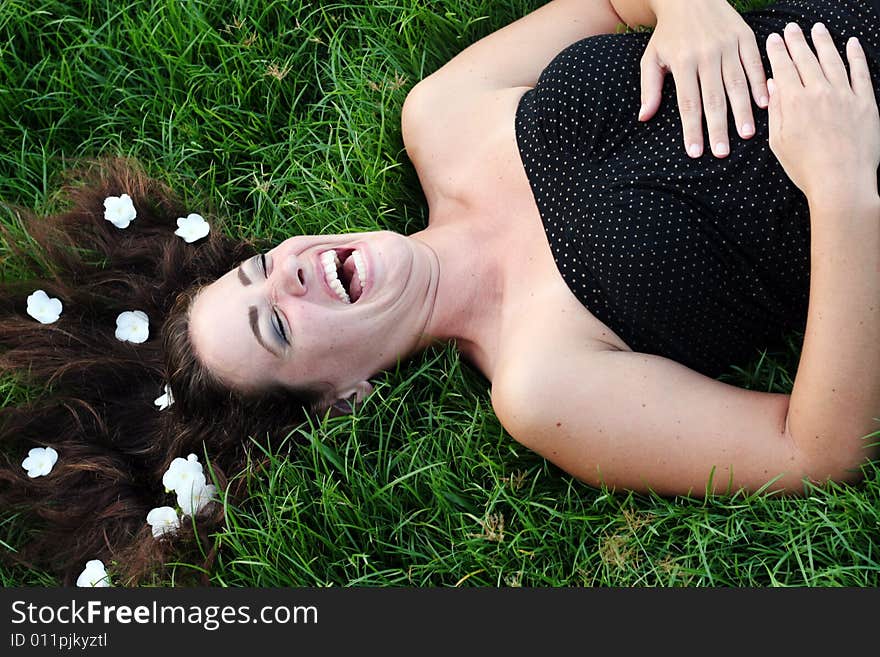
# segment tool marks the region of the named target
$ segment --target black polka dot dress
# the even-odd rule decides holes
[[[666,78],[660,110],[647,124],[636,121],[640,100],[639,63],[650,34],[638,33],[590,37],[563,50],[543,72],[536,86],[521,98],[515,118],[519,151],[557,265],[568,286],[586,308],[618,334],[633,350],[665,356],[712,377],[730,371],[731,365],[745,365],[763,349],[777,345],[784,335],[804,329],[809,291],[810,227],[806,199],[787,177],[769,148],[767,112],[753,105],[757,136],[743,141],[734,131],[732,113],[728,117],[731,154],[724,160],[713,157],[704,125],[704,155],[695,161],[686,155],[672,76]],[[814,22],[823,21],[842,51],[849,36],[859,36],[871,63],[875,84],[880,83],[880,14],[873,0],[794,1],[743,14],[756,34],[768,75],[771,69],[764,53],[766,36],[795,20],[808,32]]]

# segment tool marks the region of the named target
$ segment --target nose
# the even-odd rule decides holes
[[[275,267],[271,277],[277,293],[298,296],[304,295],[307,291],[305,273],[300,260],[295,254],[289,254],[282,259]]]

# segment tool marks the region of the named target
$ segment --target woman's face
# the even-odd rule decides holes
[[[245,261],[197,294],[190,310],[190,332],[196,354],[208,369],[233,388],[252,390],[275,384],[296,387],[332,386],[335,395],[348,396],[351,387],[417,350],[431,311],[430,291],[437,266],[425,244],[392,231],[379,232],[292,237],[265,253]]]

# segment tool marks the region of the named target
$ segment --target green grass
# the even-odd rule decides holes
[[[46,211],[56,205],[52,192],[58,173],[78,158],[106,154],[132,154],[181,193],[191,207],[205,207],[228,217],[234,234],[282,239],[297,232],[322,233],[387,228],[407,233],[423,227],[428,215],[415,173],[405,157],[400,132],[400,109],[410,86],[475,40],[543,3],[539,2],[383,0],[355,4],[262,0],[136,0],[122,6],[110,0],[44,1],[5,0],[0,8],[0,199]],[[510,439],[491,410],[487,383],[449,347],[423,353],[399,369],[376,377],[376,392],[358,414],[302,429],[308,444],[302,460],[283,460],[282,436],[268,450],[269,468],[248,481],[248,498],[230,509],[211,583],[223,586],[877,586],[880,581],[880,477],[875,466],[861,485],[817,488],[801,499],[785,500],[762,496],[667,498],[604,491],[582,485]],[[796,346],[788,353],[769,355],[732,379],[755,389],[790,391]],[[53,584],[54,578],[37,570],[2,566],[2,586]],[[0,549],[13,549],[28,537],[15,516],[0,510]],[[14,403],[25,394],[8,381],[0,389],[2,403]],[[21,275],[0,245],[4,276]],[[192,564],[176,564],[167,584],[192,572]]]

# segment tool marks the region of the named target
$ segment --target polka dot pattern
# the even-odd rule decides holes
[[[637,33],[589,37],[564,49],[543,72],[535,88],[523,94],[516,112],[516,133],[520,154],[557,266],[573,293],[592,313],[617,333],[633,350],[666,356],[712,377],[754,358],[759,350],[776,345],[787,332],[804,329],[809,289],[810,228],[807,200],[788,178],[769,148],[767,112],[753,105],[757,135],[744,141],[733,130],[733,116],[729,112],[731,155],[721,161],[708,153],[695,161],[685,154],[673,78],[667,75],[660,111],[647,124],[636,121],[640,98],[639,62],[650,35]],[[842,49],[848,36],[859,36],[876,73],[880,55],[880,15],[867,0],[790,1],[745,14],[763,52],[767,35],[796,20],[803,28],[821,19]],[[765,71],[771,70],[765,54]]]

